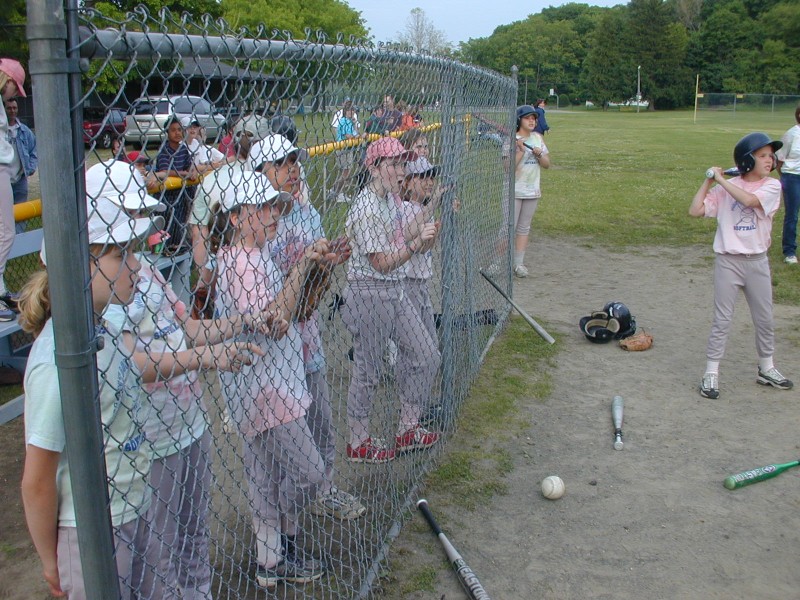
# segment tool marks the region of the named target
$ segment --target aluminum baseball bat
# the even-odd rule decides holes
[[[743,487],[775,477],[789,469],[800,465],[800,460],[782,464],[773,464],[732,475],[726,478],[723,483],[724,487],[730,490],[734,490]]]
[[[441,543],[444,548],[448,558],[462,586],[471,600],[490,600],[489,596],[474,573],[461,556],[443,532],[431,512],[425,499],[420,499],[417,503],[417,507]]]
[[[615,396],[612,402],[612,418],[615,431],[614,432],[615,441],[614,442],[614,450],[622,450],[624,446],[622,436],[623,436],[622,427],[623,421],[624,401],[621,396]]]
[[[724,175],[732,177],[740,175],[740,171],[739,171],[738,167],[733,167],[723,171]],[[714,172],[710,167],[706,172],[706,178],[711,179],[714,177]]]
[[[555,339],[550,334],[527,313],[503,291],[483,270],[479,270],[480,274],[495,288],[528,323],[542,338],[550,344],[555,344]]]

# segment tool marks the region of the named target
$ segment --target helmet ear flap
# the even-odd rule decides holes
[[[736,167],[739,169],[740,174],[745,174],[753,170],[755,166],[755,161],[752,155],[753,154],[749,152],[742,157]]]

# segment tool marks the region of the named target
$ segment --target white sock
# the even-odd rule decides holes
[[[719,373],[719,369],[720,361],[715,361],[707,360],[706,374],[707,373],[712,373],[717,374]]]
[[[516,251],[515,250],[513,259],[514,263],[514,267],[516,267],[522,265],[524,260],[525,252],[526,251]]]
[[[774,367],[774,360],[772,356],[767,358],[759,358],[759,367],[762,372],[766,372]]]

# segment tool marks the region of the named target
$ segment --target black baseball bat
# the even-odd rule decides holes
[[[546,341],[551,344],[555,344],[555,339],[539,324],[501,289],[483,270],[479,270],[480,274],[505,298],[540,336]]]
[[[453,568],[457,575],[462,586],[471,600],[490,600],[489,596],[472,570],[467,564],[443,532],[431,512],[425,499],[421,499],[416,503],[418,508],[441,543]]]

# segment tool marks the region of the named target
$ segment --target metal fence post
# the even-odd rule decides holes
[[[513,88],[509,92],[509,100],[514,108],[509,118],[509,142],[510,149],[509,153],[507,206],[508,222],[508,238],[509,242],[508,246],[507,255],[508,264],[512,265],[506,284],[506,290],[510,297],[513,293],[513,261],[515,242],[515,224],[514,220],[515,208],[515,176],[516,154],[516,110],[514,105],[518,96],[518,79],[519,69],[515,64],[511,70],[511,74],[514,84]]]
[[[65,109],[71,106],[69,91],[68,73],[78,71],[77,62],[67,57],[67,31],[62,0],[27,0],[27,33],[30,46],[30,69],[33,85],[39,150],[45,245],[53,250],[48,255],[48,273],[64,424],[76,518],[80,526],[77,531],[87,596],[92,600],[106,600],[119,597],[111,524],[108,512],[108,496],[100,419],[95,400],[98,396],[91,297],[89,292],[88,243],[85,227],[86,207],[77,194],[77,185],[64,185],[64,177],[80,177],[82,160],[75,156],[73,138],[71,120]]]

